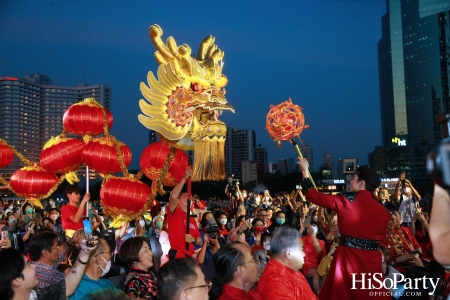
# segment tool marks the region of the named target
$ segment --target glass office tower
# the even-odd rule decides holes
[[[378,45],[380,100],[383,148],[387,150],[387,176],[396,176],[404,170],[417,188],[427,189],[432,182],[426,174],[425,159],[428,150],[443,138],[441,126],[434,121],[437,114],[450,112],[449,83],[448,69],[449,59],[449,20],[450,0],[387,0],[387,12],[382,18],[382,37]],[[409,164],[404,162],[405,157],[409,157]],[[402,163],[396,162],[397,157]]]

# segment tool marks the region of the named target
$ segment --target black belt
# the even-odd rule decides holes
[[[379,241],[373,240],[368,240],[341,235],[339,238],[339,244],[341,245],[363,250],[376,250],[380,249],[378,245]]]

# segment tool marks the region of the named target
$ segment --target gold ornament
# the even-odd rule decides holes
[[[226,136],[226,125],[217,119],[224,109],[234,112],[234,108],[226,101],[224,88],[228,80],[222,73],[224,52],[217,47],[212,36],[206,37],[200,45],[196,58],[191,56],[191,48],[187,45],[177,46],[173,37],[169,37],[166,45],[162,40],[162,29],[157,25],[152,25],[149,30],[151,39],[156,49],[155,57],[159,65],[156,78],[152,72],[147,73],[147,85],[141,81],[140,88],[145,100],[141,99],[139,103],[142,113],[138,117],[139,121],[146,127],[158,132],[159,137],[167,142],[172,146],[184,150],[194,150],[195,154],[193,176],[193,181],[206,180],[217,180],[225,178],[224,161],[224,144]]]

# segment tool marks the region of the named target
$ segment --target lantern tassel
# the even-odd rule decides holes
[[[194,139],[194,167],[193,172],[192,181],[196,181],[207,180],[217,181],[225,178],[224,165],[225,167],[225,157],[224,153],[225,139],[221,138],[214,138],[212,139],[206,138],[202,140]]]
[[[76,172],[72,171],[73,172],[69,172],[65,174],[65,178],[69,183],[69,184],[73,185],[75,183],[80,181]]]

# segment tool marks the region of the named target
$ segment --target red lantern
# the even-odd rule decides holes
[[[54,188],[56,188],[58,181],[58,177],[53,173],[47,171],[40,166],[30,166],[28,167],[24,167],[14,172],[11,177],[10,181],[10,185],[12,189],[19,197],[23,197],[28,199],[32,201],[39,206],[41,206],[38,201],[33,201],[34,200],[39,200],[44,197]]]
[[[102,201],[103,209],[106,213],[114,218],[118,218],[122,220],[127,221],[134,219],[139,215],[141,215],[145,209],[146,202],[152,191],[150,187],[142,182],[132,177],[124,178],[126,177],[112,177],[106,181],[101,190],[100,194]]]
[[[184,176],[186,168],[188,165],[188,157],[185,152],[179,149],[173,149],[174,153],[172,161],[168,165],[167,171],[163,170],[163,168],[170,153],[171,147],[160,142],[154,142],[143,150],[140,160],[140,166],[143,172],[149,179],[154,180],[158,178],[161,172],[165,172],[163,180],[163,185],[168,186],[175,186]]]
[[[7,145],[0,143],[0,168],[2,168],[8,166],[12,162],[14,158],[14,154],[13,152]]]
[[[113,117],[109,110],[103,107],[92,98],[86,98],[82,102],[75,104],[68,108],[63,117],[63,122],[65,129],[74,134],[79,135],[98,135],[104,133],[104,125],[105,121],[103,111],[102,113],[102,108],[104,109],[107,117],[108,131],[111,127],[113,122]]]
[[[60,139],[52,139],[45,145],[40,157],[41,166],[46,170],[50,172],[59,173],[65,173],[73,171],[76,168],[83,162],[81,157],[83,150],[84,145],[83,141],[77,139],[71,138],[62,138]]]
[[[86,143],[83,149],[82,158],[86,165],[94,169],[103,174],[108,173],[115,173],[121,171],[121,167],[118,159],[122,159],[126,167],[131,163],[132,156],[131,152],[128,146],[121,142],[115,140],[115,138],[111,136],[105,136],[107,137],[98,138],[90,140]],[[122,152],[122,157],[118,157],[117,151],[115,147],[115,143],[117,143]]]

